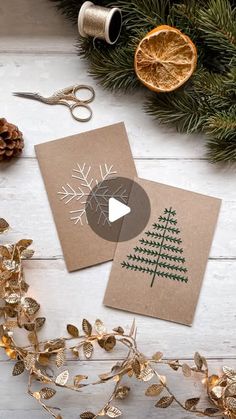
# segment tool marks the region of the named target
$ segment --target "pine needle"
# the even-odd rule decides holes
[[[174,125],[178,131],[187,133],[202,132],[207,138],[208,156],[211,162],[226,161],[236,162],[235,116],[236,93],[236,0],[96,0],[96,4],[107,6],[116,6],[121,8],[123,17],[123,24],[121,37],[115,46],[110,46],[102,41],[89,38],[79,39],[77,47],[79,55],[89,61],[89,73],[99,81],[104,88],[114,91],[131,91],[137,88],[140,84],[135,74],[133,64],[135,51],[138,43],[149,30],[161,24],[167,24],[175,26],[189,36],[197,46],[198,54],[198,69],[187,84],[180,89],[171,93],[150,95],[144,109],[161,123],[168,125]],[[72,22],[76,23],[79,10],[84,1],[80,0],[51,0],[63,14],[67,16]],[[150,91],[146,90],[147,96]]]

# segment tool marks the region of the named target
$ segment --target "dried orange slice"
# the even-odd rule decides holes
[[[138,46],[135,55],[135,69],[137,76],[142,83],[151,90],[158,92],[169,92],[175,90],[187,81],[195,70],[197,59],[197,51],[195,46],[188,36],[185,35],[177,29],[166,25],[162,25],[149,32],[141,41]]]

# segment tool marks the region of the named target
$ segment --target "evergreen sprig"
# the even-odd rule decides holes
[[[207,139],[207,154],[210,162],[219,162],[223,161],[236,162],[236,135],[235,131],[236,83],[236,0],[96,0],[96,4],[106,5],[113,5],[121,8],[123,15],[123,24],[122,35],[115,46],[110,46],[98,40],[84,39],[79,39],[77,47],[80,55],[88,60],[90,68],[90,74],[100,82],[104,88],[114,91],[131,91],[138,88],[140,84],[134,72],[134,56],[137,45],[148,31],[161,24],[168,24],[178,28],[189,36],[197,46],[198,52],[198,67],[196,72],[186,84],[176,91],[162,94],[150,94],[146,102],[144,109],[161,123],[175,126],[179,132],[193,133],[198,132],[204,133]],[[83,2],[82,0],[50,0],[72,21],[76,24],[78,12]]]

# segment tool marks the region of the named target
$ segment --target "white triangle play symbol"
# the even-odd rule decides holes
[[[123,217],[131,212],[131,208],[114,198],[110,198],[109,201],[109,220],[110,222],[114,222]]]

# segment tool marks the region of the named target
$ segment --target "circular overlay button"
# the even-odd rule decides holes
[[[147,194],[143,188],[135,181],[124,177],[117,177],[106,180],[99,183],[94,187],[87,199],[86,204],[86,213],[88,222],[93,231],[105,240],[115,242],[120,242],[129,240],[140,234],[146,226],[149,220],[150,214],[150,202]]]

